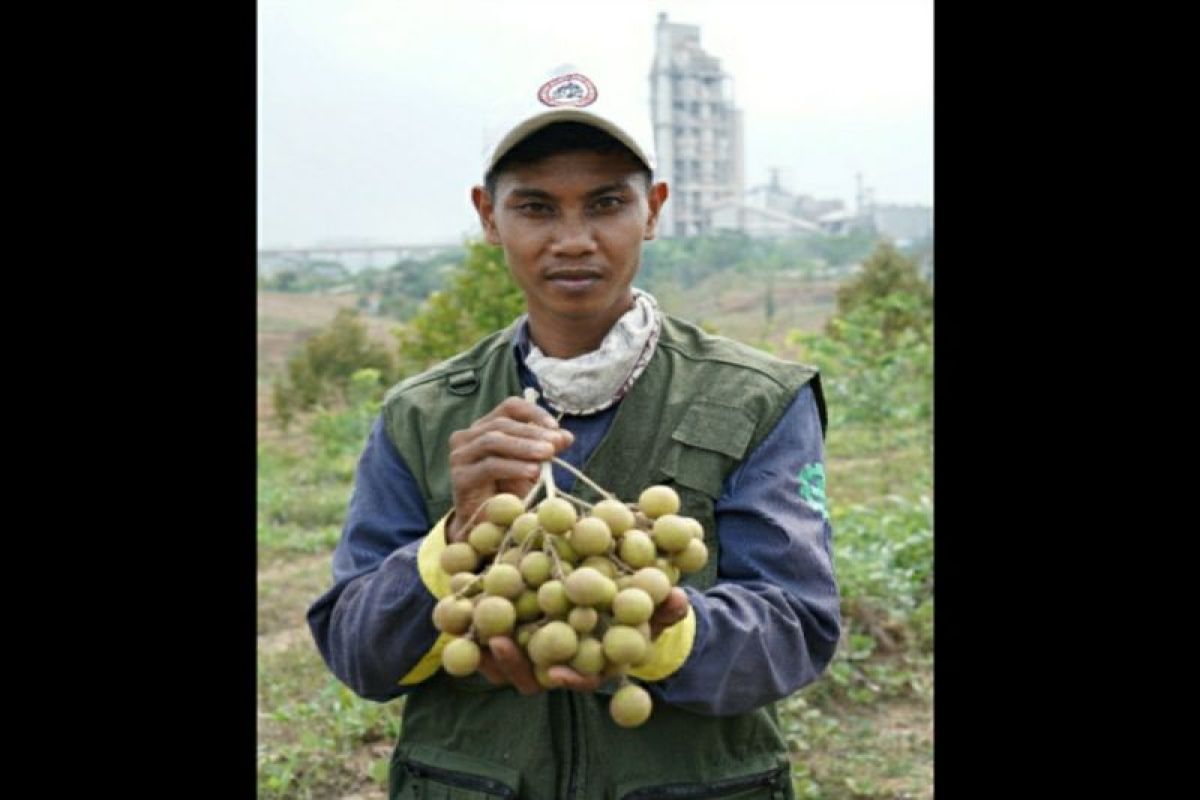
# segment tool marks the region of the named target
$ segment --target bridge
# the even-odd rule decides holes
[[[453,243],[342,245],[329,245],[305,247],[257,249],[258,271],[260,275],[267,275],[286,269],[305,265],[314,261],[335,261],[351,271],[377,266],[388,266],[402,260],[425,260],[447,252],[464,248],[461,242]]]

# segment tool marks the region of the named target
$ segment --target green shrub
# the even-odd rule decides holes
[[[872,319],[879,333],[889,345],[904,331],[915,331],[927,340],[931,337],[932,315],[932,286],[921,276],[916,260],[905,257],[891,242],[879,243],[863,264],[861,272],[837,290],[837,310],[827,329],[827,333],[835,338],[839,337],[838,320],[845,320],[855,312],[866,312],[857,315],[857,319]]]
[[[417,314],[397,329],[399,348],[400,376],[415,374],[462,351],[486,336],[509,325],[525,310],[524,296],[510,277],[501,248],[481,242],[468,244],[466,256],[462,263],[448,275],[442,290],[431,293]]]
[[[359,370],[370,369],[375,370],[375,382],[381,386],[395,380],[395,360],[386,346],[369,338],[368,331],[355,309],[341,309],[328,327],[305,342],[304,349],[288,360],[285,378],[277,378],[272,388],[272,399],[277,421],[285,428],[294,419],[296,412],[310,410],[319,405],[343,405],[350,401],[349,395],[352,378]]]

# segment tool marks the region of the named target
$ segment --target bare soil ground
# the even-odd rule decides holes
[[[810,773],[821,785],[823,797],[853,800],[864,798],[895,800],[933,800],[933,767],[930,755],[933,745],[932,706],[927,699],[905,697],[860,706],[852,705],[840,707],[832,712],[838,726],[835,732],[809,753],[794,760],[808,766]]]
[[[714,276],[681,294],[669,294],[663,304],[671,313],[698,324],[712,326],[720,334],[759,346],[768,346],[780,357],[795,357],[794,348],[786,342],[792,329],[815,333],[821,329],[836,307],[836,281],[811,281],[793,277],[778,277],[772,290],[774,313],[770,320],[766,315],[768,289],[764,279],[759,277],[749,278],[727,274]]]

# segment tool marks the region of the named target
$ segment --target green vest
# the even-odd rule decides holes
[[[621,729],[608,717],[608,691],[592,695],[556,690],[527,697],[508,687],[494,687],[479,675],[457,680],[440,670],[407,696],[400,739],[391,764],[389,798],[521,798],[531,800],[637,800],[641,798],[793,798],[787,747],[772,705],[733,717],[708,717],[656,701],[649,720],[639,728]],[[635,499],[646,486],[660,483],[672,486],[682,499],[682,511],[702,522],[709,553],[708,566],[683,581],[702,591],[714,582],[720,553],[713,508],[727,476],[768,434],[803,384],[811,380],[825,425],[823,400],[814,369],[781,360],[666,316],[657,351],[616,412],[613,423],[582,471],[621,499]],[[472,349],[396,386],[383,406],[388,434],[418,482],[431,522],[440,519],[453,505],[448,466],[449,435],[470,425],[506,398],[521,393],[509,328],[486,338]],[[591,502],[598,498],[580,481],[571,492]]]

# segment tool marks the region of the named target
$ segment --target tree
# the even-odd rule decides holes
[[[485,336],[508,325],[525,310],[524,295],[512,280],[505,264],[501,248],[481,242],[468,243],[465,259],[447,275],[443,289],[430,294],[420,311],[412,319],[395,329],[399,347],[399,377],[415,374],[464,350]]]
[[[346,404],[353,374],[367,368],[378,370],[380,382],[391,382],[396,376],[394,359],[386,346],[369,338],[368,332],[357,311],[343,308],[339,310],[330,326],[308,340],[301,351],[288,360],[285,377],[276,380],[272,390],[272,400],[278,421],[285,430],[297,411],[308,410],[320,404],[337,403]]]
[[[861,309],[870,309],[870,316],[874,317],[884,338],[890,343],[903,331],[912,330],[931,335],[931,329],[928,324],[932,319],[933,288],[921,275],[914,260],[906,257],[889,241],[880,243],[865,261],[861,273],[837,290],[837,311],[825,330],[832,336],[838,337],[835,320],[846,317]]]

